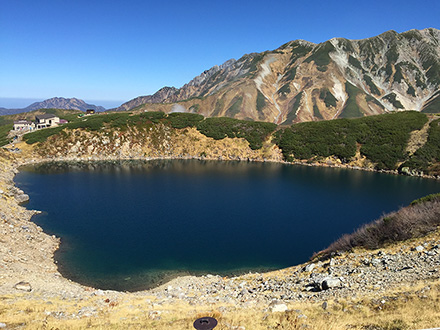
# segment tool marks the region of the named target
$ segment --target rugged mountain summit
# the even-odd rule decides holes
[[[51,108],[62,109],[71,109],[85,111],[88,109],[92,109],[96,111],[105,111],[105,107],[85,103],[82,99],[72,98],[55,97],[41,102],[36,102],[25,108],[26,111],[31,111],[41,109]]]
[[[54,108],[56,109],[77,110],[85,111],[88,109],[92,109],[99,112],[107,110],[104,107],[91,104],[87,104],[85,101],[76,98],[72,98],[54,97],[41,102],[37,102],[33,103],[25,108],[17,109],[12,109],[0,108],[0,115],[7,115],[25,112],[29,112],[34,110]]]
[[[171,111],[174,103],[179,103],[186,111],[199,113],[209,117],[223,116],[274,122],[279,124],[326,119],[357,117],[399,110],[416,110],[426,112],[440,112],[440,31],[432,28],[422,30],[412,30],[399,34],[392,30],[372,38],[360,40],[352,40],[337,38],[318,44],[301,40],[291,41],[272,51],[248,54],[237,60],[231,59],[220,66],[216,66],[204,72],[179,89],[171,87],[165,87],[153,95],[136,98],[122,105],[116,110],[130,110],[136,107],[141,109]]]

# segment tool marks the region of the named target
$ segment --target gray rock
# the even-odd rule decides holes
[[[304,267],[304,271],[309,272],[310,272],[317,266],[313,263],[311,263]]]
[[[279,304],[273,304],[275,305],[271,306],[271,309],[273,313],[278,312],[284,312],[288,310],[288,308],[286,304],[282,303],[277,303]]]
[[[339,279],[335,278],[327,278],[322,282],[321,286],[323,290],[327,290],[333,288],[339,287],[341,286],[341,282]]]
[[[325,311],[328,307],[328,303],[325,301],[324,301],[321,306]]]
[[[31,283],[22,281],[14,285],[14,287],[15,289],[28,292],[32,291]]]
[[[23,203],[29,201],[29,197],[28,195],[23,193],[24,194],[15,195],[15,198],[18,203]]]
[[[418,252],[420,252],[424,250],[424,247],[420,245],[416,247],[415,248],[414,250]]]
[[[1,323],[0,321],[0,328],[6,328],[6,324],[5,323]]]

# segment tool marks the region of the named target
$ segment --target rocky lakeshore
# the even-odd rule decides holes
[[[225,316],[241,311],[252,310],[262,314],[295,311],[295,320],[301,319],[301,324],[307,324],[307,315],[303,310],[293,309],[298,303],[307,306],[311,304],[319,305],[324,312],[328,305],[335,301],[354,301],[371,297],[374,307],[380,309],[403,292],[411,292],[411,288],[420,288],[414,292],[406,294],[424,299],[426,292],[437,292],[439,279],[438,272],[440,265],[440,235],[437,231],[424,238],[416,239],[375,251],[358,250],[334,255],[326,260],[315,260],[308,263],[273,272],[260,274],[254,273],[228,278],[213,275],[180,277],[154,289],[132,293],[105,291],[80,285],[62,277],[53,258],[59,244],[59,238],[47,234],[30,219],[37,211],[28,210],[20,204],[28,199],[24,192],[14,186],[13,178],[20,165],[48,160],[27,150],[23,144],[23,154],[16,155],[4,150],[0,150],[0,232],[0,296],[12,310],[20,302],[31,302],[44,305],[45,323],[49,319],[59,322],[97,318],[110,308],[114,311],[119,306],[131,305],[133,300],[142,300],[142,310],[148,320],[155,321],[167,319],[176,313],[176,309],[191,310],[194,316],[201,312],[208,313],[215,311]],[[49,301],[59,300],[69,305],[76,303],[81,308],[71,307],[76,312],[67,312],[67,306],[61,312],[45,305]],[[0,326],[14,328],[19,323],[7,322],[9,314],[0,315]],[[245,329],[244,325],[231,326],[224,329]],[[389,292],[400,292],[396,297]]]

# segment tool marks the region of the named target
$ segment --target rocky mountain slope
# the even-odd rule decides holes
[[[10,109],[0,108],[0,115],[7,115],[25,112],[29,112],[34,110],[45,109],[51,109],[49,108],[58,109],[66,109],[86,111],[88,109],[92,109],[98,112],[101,112],[106,110],[104,107],[91,104],[87,104],[84,100],[73,98],[53,97],[55,98],[48,99],[41,102],[37,102],[33,103],[27,107],[22,109]]]
[[[375,37],[361,40],[350,40],[342,38],[336,38],[317,44],[301,40],[291,41],[272,51],[248,54],[237,60],[232,59],[219,66],[214,66],[178,89],[171,87],[165,87],[153,95],[139,97],[120,106],[117,110],[161,110],[167,112],[194,112],[209,117],[223,116],[274,122],[278,124],[291,124],[295,122],[340,118],[349,118],[400,110],[414,110],[433,113],[440,112],[440,30],[430,28],[422,30],[412,30],[399,34],[394,31],[389,31]]]

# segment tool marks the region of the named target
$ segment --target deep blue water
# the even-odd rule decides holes
[[[440,182],[433,180],[351,170],[266,163],[258,163],[168,160],[162,161],[124,163],[119,165],[95,164],[43,166],[23,168],[15,179],[17,185],[30,195],[29,209],[43,210],[42,214],[32,219],[47,232],[62,237],[61,249],[56,255],[60,271],[72,280],[99,288],[132,291],[151,287],[179,274],[215,273],[223,275],[241,272],[268,270],[302,263],[345,233],[349,233],[358,227],[425,195],[440,191]]]

